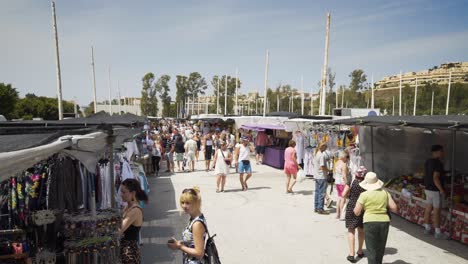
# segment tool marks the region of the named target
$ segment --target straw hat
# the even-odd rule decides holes
[[[360,186],[364,189],[369,191],[381,189],[383,187],[384,183],[380,180],[378,178],[376,173],[372,172],[368,172],[365,177],[365,178],[360,184]]]

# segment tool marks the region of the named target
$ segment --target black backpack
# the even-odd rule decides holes
[[[221,262],[219,258],[219,256],[216,245],[215,244],[214,238],[216,235],[210,236],[210,235],[207,229],[208,237],[207,241],[206,239],[204,258],[203,256],[203,263],[206,264],[221,264]]]
[[[204,226],[208,235],[208,237],[205,244],[205,250],[204,255],[202,259],[202,263],[205,264],[221,264],[221,263],[217,249],[216,245],[215,244],[214,237],[217,235],[210,236],[208,229],[206,225],[203,221],[200,221]]]

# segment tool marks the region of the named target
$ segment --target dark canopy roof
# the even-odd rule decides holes
[[[336,124],[351,125],[376,126],[403,126],[427,128],[438,129],[453,129],[468,130],[468,116],[462,115],[439,115],[435,116],[372,116],[326,121],[320,121],[316,123]]]
[[[276,116],[292,118],[296,118],[300,116],[299,114],[291,112],[281,111],[279,112],[272,112],[265,115],[268,116]]]
[[[88,117],[66,119],[62,120],[52,120],[30,121],[16,121],[0,122],[0,127],[20,127],[25,126],[29,127],[34,126],[73,126],[77,127],[99,125],[105,124],[125,126],[133,126],[137,124],[141,124],[145,122],[145,117],[135,115],[127,113],[122,115],[111,115],[102,111]]]
[[[117,115],[111,116],[104,112],[98,112],[97,114],[84,118],[67,119],[63,120],[25,121],[14,121],[0,122],[0,152],[6,152],[35,147],[53,142],[62,136],[69,135],[82,135],[93,132],[100,131],[110,131],[116,134],[116,129],[127,128],[133,133],[130,128],[138,128],[144,126],[145,118],[131,114]]]

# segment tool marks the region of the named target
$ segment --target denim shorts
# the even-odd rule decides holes
[[[246,165],[245,165],[241,160],[238,165],[238,172],[240,173],[244,173],[244,172],[248,173],[252,173],[251,163],[250,165],[250,163]]]
[[[173,158],[174,154],[170,152],[166,153],[165,154],[166,160],[171,161],[173,161]]]

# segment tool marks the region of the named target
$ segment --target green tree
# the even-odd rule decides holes
[[[84,110],[84,114],[87,116],[93,115],[94,113],[94,102],[92,102],[94,101],[90,102],[86,108]]]
[[[143,76],[142,81],[142,88],[141,107],[142,115],[146,116],[147,115],[157,116],[157,112],[158,108],[157,104],[156,91],[153,86],[153,83],[155,79],[155,75],[151,72],[148,73]]]
[[[329,92],[331,93],[333,92],[333,88],[334,88],[336,84],[335,79],[336,73],[333,73],[331,68],[329,67],[327,72],[328,74],[328,80]]]
[[[4,115],[7,119],[10,119],[16,117],[14,112],[16,103],[17,103],[19,99],[18,92],[15,87],[14,89],[11,84],[0,83],[0,114]]]
[[[353,70],[349,75],[350,79],[351,78],[350,88],[353,92],[354,91],[362,90],[367,80],[367,76],[366,75],[362,69],[355,69],[357,70]]]
[[[16,113],[18,117],[25,119],[30,119],[34,117],[38,117],[42,118],[46,120],[58,120],[58,107],[57,98],[52,98],[41,96],[37,96],[34,94],[26,94],[25,98],[21,98],[16,105]],[[73,116],[74,110],[74,104],[71,102],[63,100],[63,113],[69,116]]]
[[[185,102],[188,96],[189,87],[188,78],[187,76],[180,75],[176,75],[176,103],[179,104],[179,113],[186,112],[187,110],[188,109],[184,109],[185,105]],[[177,109],[177,104],[176,107]]]
[[[220,113],[224,113],[225,98],[226,84],[226,77],[227,79],[227,114],[232,113],[234,108],[235,101],[236,79],[235,77],[227,76],[225,75],[220,78],[219,76],[215,75],[212,80],[211,83],[214,88],[214,95],[218,97],[218,81],[219,83],[219,104]],[[238,80],[238,88],[240,89],[242,81]]]
[[[205,94],[205,90],[208,88],[205,78],[200,75],[200,73],[196,72],[191,72],[187,80],[188,84],[187,96],[189,96],[192,103],[196,101],[200,94]]]
[[[166,117],[170,116],[170,110],[171,96],[169,95],[170,89],[168,83],[170,80],[170,76],[168,75],[162,75],[155,84],[155,90],[160,94],[159,98],[160,97],[163,107],[162,113],[162,117]]]

